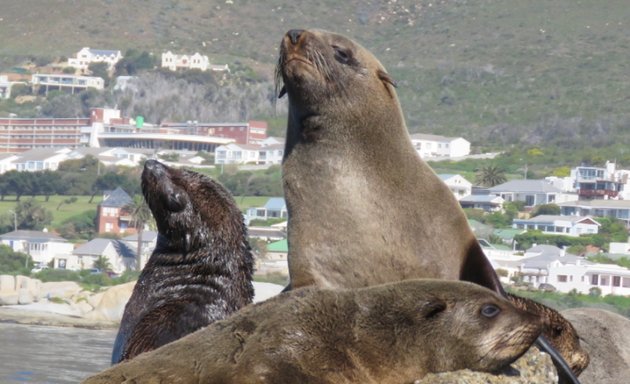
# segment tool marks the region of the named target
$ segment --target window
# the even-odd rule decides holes
[[[599,275],[597,274],[593,274],[591,277],[591,285],[598,285]]]
[[[621,285],[621,277],[619,276],[613,276],[612,279],[612,286],[615,287],[620,287]]]
[[[626,288],[630,288],[630,278],[628,278],[624,277],[622,281],[622,287]]]
[[[606,275],[602,275],[600,278],[600,282],[599,285],[602,286],[610,286],[610,276]]]
[[[567,276],[568,275],[558,275],[557,278],[558,282],[562,283],[566,283],[568,281]]]

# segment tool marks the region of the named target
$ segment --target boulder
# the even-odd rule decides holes
[[[556,384],[558,381],[558,377],[552,361],[549,355],[538,350],[537,348],[533,347],[523,356],[511,365],[513,372],[502,374],[495,374],[465,370],[435,374],[429,374],[420,380],[416,380],[413,384],[523,384],[527,384],[531,383],[542,384]]]
[[[4,291],[6,292],[0,292],[0,306],[3,305],[17,305],[19,300],[19,296],[17,292],[13,291],[14,292],[10,292]]]
[[[19,275],[15,277],[15,288],[18,292],[20,296],[20,304],[29,304],[38,301],[40,297],[41,281],[37,279],[35,279],[25,276]]]
[[[41,293],[41,297],[50,298],[56,297],[63,299],[69,299],[78,293],[82,290],[78,283],[69,281],[63,282],[50,282],[42,283],[40,291]]]
[[[11,275],[0,275],[0,292],[15,292],[15,277]]]
[[[27,288],[20,288],[18,291],[18,304],[22,305],[34,303],[34,297],[31,291]]]
[[[124,284],[118,285],[111,287],[104,292],[93,311],[87,313],[84,317],[88,319],[99,321],[121,321],[125,306],[131,295],[136,282],[131,282]]]
[[[592,308],[577,308],[563,311],[562,315],[570,321],[577,331],[581,339],[581,343],[590,356],[590,364],[579,378],[582,384],[617,383],[626,383],[630,377],[630,319],[609,311]]]

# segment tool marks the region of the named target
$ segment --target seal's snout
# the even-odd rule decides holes
[[[157,160],[150,159],[145,162],[144,167],[144,172],[146,173],[150,173],[157,176],[165,173],[165,166]]]
[[[297,44],[301,35],[305,32],[304,31],[303,29],[292,29],[287,32],[287,35],[291,41],[292,44]]]

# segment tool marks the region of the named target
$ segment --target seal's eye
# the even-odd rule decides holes
[[[174,212],[178,212],[184,209],[186,205],[186,197],[184,194],[177,192],[174,193],[169,195],[167,201],[167,206],[169,211]]]
[[[331,47],[334,49],[335,53],[334,58],[339,62],[343,64],[348,64],[350,61],[352,57],[350,50],[334,45]]]
[[[498,307],[492,304],[487,304],[483,306],[481,310],[481,314],[485,317],[490,318],[492,318],[498,315],[501,311]]]
[[[561,325],[557,325],[553,327],[553,336],[556,337],[560,337],[562,334],[564,330],[564,327]]]

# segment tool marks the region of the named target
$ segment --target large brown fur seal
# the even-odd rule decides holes
[[[287,136],[283,164],[283,181],[289,216],[288,232],[290,288],[314,285],[322,287],[360,287],[412,278],[438,278],[473,282],[505,295],[497,276],[478,243],[461,208],[448,188],[419,156],[411,143],[394,87],[394,82],[379,61],[367,50],[344,36],[320,30],[290,30],[282,40],[276,78],[284,84],[279,94],[289,96]],[[554,361],[560,366],[561,376],[569,376],[569,382],[578,382],[557,352]]]
[[[432,372],[442,372],[468,368],[479,371],[494,372],[508,365],[523,354],[540,333],[541,323],[536,316],[516,308],[506,300],[488,289],[467,282],[421,279],[351,290],[323,290],[308,288],[284,293],[267,301],[244,308],[229,318],[215,323],[192,335],[113,367],[87,380],[85,384],[110,383],[220,383],[329,384],[362,383],[394,384],[410,383]]]
[[[242,214],[228,191],[218,183],[198,173],[168,167],[154,160],[147,160],[142,176],[142,191],[157,224],[159,234],[156,246],[140,276],[129,301],[126,306],[112,355],[112,363],[117,363],[180,338],[230,314],[253,301],[252,275],[253,271],[253,259],[247,239]]]

